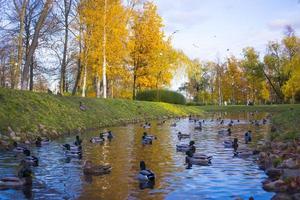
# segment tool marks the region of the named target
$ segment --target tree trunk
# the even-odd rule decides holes
[[[86,64],[84,64],[84,68],[83,79],[82,94],[82,97],[86,97],[86,89],[87,75],[87,68]]]
[[[80,24],[79,40],[79,54],[77,62],[77,74],[74,86],[72,92],[73,97],[76,94],[79,84],[81,78],[82,68],[81,58],[82,48],[82,27]]]
[[[102,71],[103,79],[102,77],[103,85],[103,98],[107,98],[107,86],[106,71],[106,67],[107,63],[106,58],[106,38],[107,40],[106,31],[106,26],[107,4],[107,0],[104,0],[104,18],[103,35],[103,64]]]
[[[34,74],[33,76],[34,63],[34,59],[32,56],[32,60],[30,66],[30,79],[29,90],[32,91],[33,91],[33,78]]]
[[[41,13],[39,17],[34,31],[33,38],[31,44],[29,48],[28,55],[26,55],[26,59],[24,67],[22,74],[21,84],[21,88],[22,90],[26,90],[28,88],[29,72],[29,68],[32,61],[32,58],[34,54],[38,44],[38,40],[39,38],[40,32],[44,24],[46,18],[51,7],[53,0],[46,0],[45,4]]]
[[[101,97],[101,80],[98,74],[96,76],[96,97],[99,98]]]
[[[135,100],[136,98],[136,80],[137,78],[136,71],[134,71],[133,82],[133,94],[132,99]]]
[[[64,42],[63,55],[61,68],[60,85],[60,93],[63,94],[66,90],[66,77],[67,59],[68,44],[69,26],[69,14],[71,9],[72,1],[73,0],[64,0],[64,32],[65,30],[64,38]]]
[[[13,74],[13,80],[11,84],[11,87],[14,89],[18,87],[19,79],[22,65],[23,55],[23,40],[24,24],[26,8],[28,3],[28,0],[24,0],[22,4],[21,10],[18,11],[19,17],[20,29],[18,37],[18,51],[17,64],[14,64],[13,67],[14,67]],[[17,5],[15,1],[14,0],[14,4]],[[16,7],[17,9],[17,6]]]

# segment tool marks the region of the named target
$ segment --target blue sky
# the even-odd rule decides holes
[[[153,0],[158,7],[159,13],[163,18],[165,26],[165,30],[167,37],[176,30],[180,30],[172,36],[174,46],[184,51],[190,58],[198,58],[203,61],[208,60],[215,60],[219,56],[221,60],[232,54],[240,58],[243,47],[251,46],[260,52],[261,57],[265,53],[267,41],[280,41],[283,36],[285,25],[292,25],[298,36],[300,32],[300,0]]]

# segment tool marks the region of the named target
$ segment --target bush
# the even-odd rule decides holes
[[[146,90],[144,91],[138,92],[136,96],[136,100],[147,101],[163,102],[175,104],[185,104],[186,102],[186,101],[185,97],[181,94],[177,92],[173,91],[165,90]]]

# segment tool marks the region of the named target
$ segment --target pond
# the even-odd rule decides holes
[[[239,148],[246,148],[243,138],[244,133],[249,129],[253,131],[253,138],[260,138],[267,132],[268,124],[257,127],[249,123],[249,119],[262,119],[267,113],[254,114],[244,113],[230,114],[218,113],[205,117],[202,131],[194,131],[195,124],[187,119],[177,120],[177,127],[170,126],[175,120],[168,120],[163,125],[159,125],[154,121],[151,128],[146,131],[157,136],[152,145],[143,146],[140,140],[145,130],[138,124],[132,124],[125,126],[108,128],[114,133],[115,137],[111,142],[106,141],[103,145],[89,143],[89,138],[99,135],[99,131],[87,132],[81,135],[83,139],[83,154],[82,159],[66,158],[61,147],[63,143],[73,143],[75,136],[69,136],[53,141],[49,145],[44,145],[40,148],[31,147],[32,154],[40,158],[39,166],[34,168],[34,178],[32,188],[25,188],[21,190],[0,190],[0,200],[13,199],[108,199],[114,200],[127,199],[170,199],[234,199],[238,197],[246,199],[252,196],[256,199],[269,199],[275,194],[266,192],[262,188],[261,182],[267,177],[263,171],[258,169],[253,156],[245,159],[233,157],[233,150],[224,148],[223,141],[230,138],[228,136],[220,136],[217,130],[226,129],[230,119],[241,120],[232,127],[232,137],[239,137]],[[210,166],[199,166],[193,165],[192,169],[186,169],[185,163],[185,153],[176,151],[176,144],[189,142],[194,139],[197,151],[214,157]],[[7,176],[14,176],[21,157],[7,151],[0,153],[0,178]],[[140,189],[139,183],[136,179],[139,169],[139,163],[143,159],[156,176],[154,189]],[[83,175],[82,168],[84,160],[91,160],[95,163],[112,165],[112,171],[109,175],[88,177]],[[191,138],[179,140],[177,136],[178,131],[185,133],[191,133]],[[223,126],[218,120],[211,121],[212,116],[215,120],[220,115],[226,120]]]

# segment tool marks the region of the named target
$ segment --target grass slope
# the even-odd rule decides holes
[[[233,106],[203,106],[201,107],[204,111],[209,112],[251,112],[255,111],[264,112],[268,112],[273,113],[272,122],[272,126],[276,127],[276,131],[270,133],[270,140],[289,140],[300,139],[300,104],[287,104],[285,105],[267,105],[245,106],[239,106],[241,105]]]
[[[156,119],[164,117],[168,117],[181,116],[191,114],[201,114],[201,107],[193,107],[176,105],[164,103],[148,102],[113,99],[106,99],[108,100],[91,98],[69,97],[62,97],[41,93],[36,93],[25,91],[20,91],[0,88],[0,130],[6,131],[9,125],[14,130],[20,132],[37,132],[39,123],[43,125],[48,129],[53,129],[60,132],[64,132],[80,128],[95,128],[120,124],[137,121],[141,121],[149,119]],[[85,111],[81,111],[79,108],[79,103],[80,101],[89,108]]]

